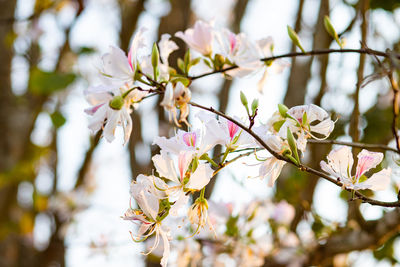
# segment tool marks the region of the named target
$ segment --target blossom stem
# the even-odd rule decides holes
[[[204,196],[205,192],[205,188],[207,187],[203,187],[201,190],[200,195],[200,199],[205,199]]]
[[[216,167],[220,166],[212,159],[211,159],[207,153],[205,153],[199,158],[202,159],[206,160],[215,167]]]
[[[224,163],[228,155],[231,151],[231,149],[227,148],[224,153],[223,157],[221,161],[222,165]]]

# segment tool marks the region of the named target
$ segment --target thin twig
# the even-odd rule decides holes
[[[391,151],[400,154],[400,153],[397,149],[387,146],[379,144],[367,144],[355,142],[349,142],[333,140],[321,140],[311,139],[310,138],[309,143],[320,144],[335,144],[348,146],[353,147],[369,149],[374,149],[386,151]]]
[[[228,161],[226,161],[220,164],[220,167],[216,170],[214,171],[213,176],[214,176],[221,170],[228,165],[243,157],[249,156],[250,155],[256,152],[259,149],[252,149],[254,150],[246,153],[244,153],[239,155]]]
[[[282,58],[288,58],[302,56],[308,56],[328,54],[335,53],[352,53],[367,54],[385,57],[389,57],[388,53],[367,48],[361,49],[329,49],[315,50],[304,52],[295,52],[274,56],[263,58],[259,61],[271,61]],[[234,65],[220,70],[216,70],[196,76],[189,76],[188,79],[194,80],[208,76],[214,74],[220,73],[224,73],[231,70],[239,68],[240,67],[236,65]],[[396,57],[400,59],[400,54]]]
[[[393,92],[393,112],[392,131],[395,138],[396,144],[396,146],[399,153],[400,153],[400,138],[398,132],[397,122],[399,117],[399,98],[400,98],[398,85],[393,76],[393,72],[388,72],[388,77],[390,81]]]

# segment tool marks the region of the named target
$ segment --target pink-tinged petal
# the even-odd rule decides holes
[[[237,125],[230,121],[227,121],[229,134],[231,141],[236,134],[237,133],[239,128],[238,125]]]
[[[196,132],[188,132],[184,134],[183,135],[183,140],[187,146],[196,147],[196,141],[197,137]]]
[[[193,152],[189,151],[183,151],[179,153],[178,160],[178,168],[180,175],[180,180],[182,184],[185,176],[185,174],[193,158]]]
[[[391,176],[391,168],[386,168],[388,169],[384,169],[377,173],[373,174],[370,178],[363,182],[357,184],[360,188],[361,189],[368,189],[376,191],[379,191],[387,189],[390,184]]]
[[[186,42],[189,47],[205,55],[210,55],[212,52],[213,33],[212,35],[213,28],[207,23],[201,21],[197,21],[193,28],[188,29],[184,32],[178,32],[174,35]]]
[[[135,68],[137,59],[138,59],[138,51],[142,48],[146,47],[145,43],[145,39],[143,35],[144,32],[148,30],[145,28],[140,28],[133,38],[130,49],[128,55],[128,60],[131,70],[132,70]]]
[[[287,112],[287,114],[294,118],[301,123],[302,122],[303,114],[308,111],[308,105],[300,105],[290,108]],[[307,112],[307,118],[309,114]]]
[[[230,32],[229,31],[229,35],[228,35],[230,47],[230,52],[232,53],[236,47],[237,43],[236,35],[234,33]]]
[[[363,149],[358,155],[358,162],[356,172],[356,180],[360,177],[366,172],[371,169],[376,167],[383,159],[383,153],[377,152],[371,152],[367,150]]]
[[[96,133],[98,131],[103,127],[107,114],[108,107],[106,106],[103,106],[99,107],[96,113],[94,113],[90,120],[88,127],[92,132],[92,133]]]
[[[103,73],[114,78],[122,81],[122,82],[132,80],[133,72],[131,68],[127,57],[123,51],[119,48],[110,46],[110,53],[105,54],[102,58],[103,64]]]
[[[160,176],[170,180],[179,184],[180,184],[180,181],[177,176],[176,169],[175,169],[173,160],[169,157],[167,153],[163,151],[160,152],[162,153],[151,157],[157,172]]]
[[[200,190],[209,183],[209,182],[213,175],[213,171],[209,164],[201,163],[200,163],[197,168],[195,172],[191,174],[189,181],[185,186],[187,188],[196,190]]]
[[[90,108],[84,110],[86,114],[87,113],[89,115],[94,115],[94,112],[95,114],[97,110],[105,104],[106,103],[101,103],[101,104],[94,106]]]

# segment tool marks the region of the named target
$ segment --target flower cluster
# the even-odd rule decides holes
[[[145,29],[140,29],[133,39],[128,55],[118,47],[111,47],[109,52],[102,57],[101,78],[102,84],[89,87],[85,92],[86,99],[93,106],[85,111],[92,116],[89,127],[94,133],[103,129],[103,134],[107,141],[112,142],[114,138],[116,126],[122,126],[126,143],[129,139],[133,124],[130,115],[133,108],[137,108],[139,103],[151,93],[158,93],[164,95],[160,104],[169,114],[170,120],[180,127],[182,122],[189,126],[187,119],[189,112],[188,104],[191,99],[191,91],[189,87],[191,80],[189,72],[192,67],[202,62],[212,70],[219,71],[225,68],[235,66],[235,69],[225,73],[232,76],[244,76],[263,70],[264,74],[261,83],[265,81],[267,69],[274,69],[271,62],[260,61],[263,57],[271,56],[273,46],[271,38],[264,39],[253,43],[243,34],[235,34],[226,29],[216,29],[209,24],[198,20],[193,27],[184,32],[177,32],[175,36],[185,41],[190,48],[201,54],[193,59],[189,50],[183,59],[178,59],[178,69],[172,68],[169,64],[169,55],[179,48],[174,41],[170,40],[171,36],[167,34],[162,35],[160,42],[154,44],[152,49],[146,46],[146,41],[144,37]],[[285,64],[273,63],[281,69]]]
[[[281,155],[290,159],[298,164],[300,160],[297,153],[297,149],[304,153],[306,149],[307,139],[311,138],[320,139],[324,139],[328,137],[334,128],[334,121],[331,120],[327,112],[318,106],[312,104],[308,105],[295,106],[289,109],[283,105],[278,105],[278,111],[275,112],[265,125],[255,128],[254,130],[272,150]],[[272,187],[286,162],[271,155],[271,157],[264,158],[259,170],[259,177],[269,179],[268,185]],[[290,144],[291,140],[295,141]]]
[[[232,118],[221,113],[199,113],[195,116],[203,123],[199,129],[192,128],[187,119],[191,102],[191,91],[189,87],[194,77],[189,74],[191,68],[201,62],[210,68],[211,72],[240,77],[262,71],[264,75],[260,82],[261,89],[268,70],[275,66],[281,69],[286,64],[261,60],[272,55],[272,40],[268,38],[253,42],[242,33],[235,34],[226,29],[219,29],[205,22],[197,21],[193,28],[174,34],[200,55],[193,58],[190,51],[186,52],[184,59],[177,59],[178,70],[169,66],[168,56],[178,48],[169,35],[163,35],[160,42],[154,44],[152,49],[146,46],[143,29],[139,30],[133,39],[128,55],[118,48],[111,47],[110,52],[103,56],[103,65],[101,71],[102,85],[89,87],[84,94],[92,106],[85,111],[92,116],[89,127],[94,133],[102,128],[105,139],[110,142],[114,140],[116,126],[122,126],[126,144],[134,126],[130,114],[142,100],[154,93],[164,96],[160,104],[169,115],[170,120],[180,127],[184,123],[189,127],[189,131],[178,130],[173,138],[157,137],[153,141],[160,149],[160,153],[152,157],[155,169],[152,175],[140,174],[132,183],[130,192],[138,207],[128,209],[123,218],[139,225],[138,232],[131,237],[136,241],[144,241],[150,237],[155,239],[146,254],[155,252],[158,247],[163,249],[161,265],[167,266],[170,253],[170,241],[181,230],[172,228],[182,228],[177,221],[188,223],[185,238],[206,232],[206,238],[210,232],[216,238],[214,242],[201,244],[213,247],[214,254],[203,255],[196,244],[189,244],[181,253],[188,256],[178,260],[198,260],[199,255],[211,258],[217,263],[221,254],[238,262],[240,266],[261,266],[265,257],[272,257],[278,264],[287,264],[296,260],[301,263],[297,248],[302,241],[287,228],[294,216],[294,209],[288,203],[253,203],[237,214],[226,205],[219,206],[207,201],[204,195],[206,187],[216,173],[238,158],[253,154],[259,163],[258,177],[267,179],[268,186],[273,186],[287,162],[303,169],[302,158],[306,152],[308,139],[322,140],[328,138],[334,128],[335,123],[324,109],[312,104],[289,108],[278,104],[278,109],[266,123],[255,126],[259,100],[254,100],[250,111],[246,97],[241,95],[241,100],[247,111],[247,119]],[[382,153],[363,150],[358,155],[356,174],[352,175],[353,159],[351,149],[347,147],[338,147],[329,153],[327,160],[320,163],[322,170],[334,177],[346,190],[382,190],[388,188],[391,172],[390,168],[382,170],[368,178],[364,174],[380,164],[383,159]],[[257,237],[253,235],[260,225],[267,225],[274,235],[272,240],[265,232]],[[221,146],[223,153],[212,159],[209,153],[217,146]],[[268,150],[271,155],[260,156],[259,150]],[[232,158],[232,153],[237,154],[244,151],[248,152]],[[333,180],[327,175],[321,173],[321,177]],[[270,240],[270,245],[266,246],[265,240]],[[275,245],[283,249],[271,249]]]
[[[258,201],[256,200],[239,207],[229,203],[225,203],[209,201],[209,216],[212,223],[217,234],[215,238],[213,231],[203,232],[195,239],[186,239],[176,245],[172,245],[172,250],[175,250],[179,256],[173,261],[177,266],[188,266],[190,263],[199,265],[230,266],[230,263],[235,263],[235,266],[248,266],[253,267],[262,266],[266,259],[271,262],[282,265],[287,265],[292,264],[296,266],[305,260],[303,253],[305,249],[316,245],[316,240],[310,228],[299,236],[290,231],[290,224],[294,218],[295,212],[294,208],[285,201],[275,203],[268,201]],[[188,234],[187,229],[183,229],[177,236],[177,240],[182,235]]]

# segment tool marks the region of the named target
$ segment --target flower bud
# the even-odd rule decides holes
[[[293,43],[298,47],[299,47],[302,52],[305,53],[305,51],[301,44],[300,39],[296,32],[289,26],[287,26],[287,28],[288,34]]]

